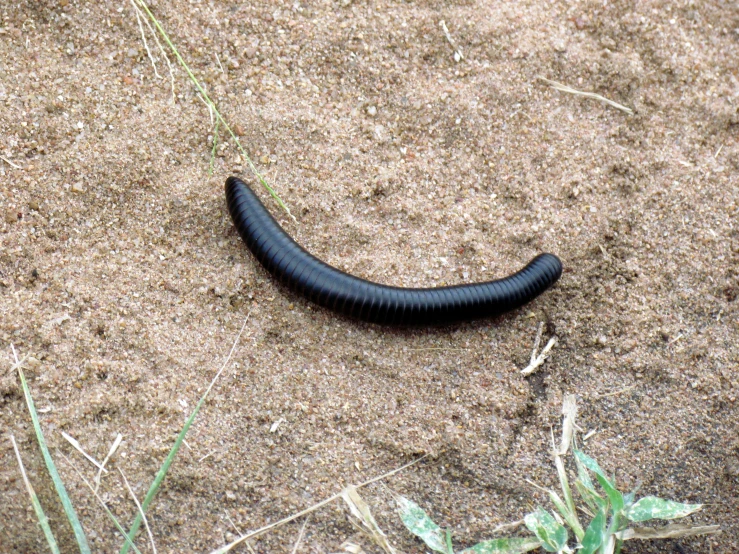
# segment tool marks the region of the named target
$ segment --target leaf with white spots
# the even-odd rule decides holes
[[[409,531],[424,541],[425,544],[434,551],[444,554],[451,554],[448,548],[446,538],[446,534],[426,513],[422,508],[412,501],[402,496],[397,499],[401,520]]]
[[[650,496],[641,499],[625,510],[624,515],[630,520],[636,522],[642,522],[654,519],[670,519],[681,518],[691,514],[701,509],[703,504],[689,504],[681,503]]]
[[[566,528],[557,522],[555,518],[548,512],[539,507],[536,511],[526,515],[524,521],[528,529],[533,532],[542,543],[542,548],[549,552],[559,552],[566,546],[568,535]]]

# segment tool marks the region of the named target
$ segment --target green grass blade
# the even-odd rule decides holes
[[[295,221],[295,218],[287,207],[271,186],[267,183],[265,179],[258,170],[242,146],[238,138],[222,116],[216,106],[180,54],[161,25],[151,12],[146,4],[143,0],[135,0],[138,4],[146,13],[153,23],[175,56],[182,67],[184,68],[190,79],[206,102],[213,110],[217,118],[227,131],[236,144],[252,172],[275,200],[282,209]]]
[[[18,370],[25,398],[32,421],[35,432],[46,466],[62,504],[67,518],[73,530],[79,549],[82,554],[90,554],[90,548],[83,529],[69,497],[63,482],[51,457],[43,434],[33,400],[23,372],[19,364]]]
[[[35,492],[27,476],[14,436],[10,434],[10,439],[14,449],[25,486],[30,497],[37,518],[42,529],[52,554],[60,554],[57,543],[49,525],[48,520]]]
[[[72,463],[63,453],[59,452],[59,453],[69,466],[76,472],[78,476],[85,484],[89,488],[93,495],[101,505],[106,513],[125,540],[129,541],[131,546],[137,554],[141,554],[141,551],[136,546],[126,535],[126,532],[104,502],[95,489],[79,470]]]
[[[222,367],[217,373],[202,396],[177,437],[175,442],[158,472],[144,499],[128,534],[128,541],[132,542],[142,522],[141,512],[145,512],[157,493],[188,431],[218,378],[229,362],[249,318],[249,314],[247,314],[243,325]],[[120,554],[127,554],[129,547],[129,542],[125,542],[121,547]]]

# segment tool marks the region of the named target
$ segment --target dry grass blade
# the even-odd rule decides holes
[[[325,506],[342,497],[343,491],[342,491],[306,509],[240,537],[234,541],[211,552],[211,554],[222,554],[229,551],[250,539],[261,535],[273,529],[300,518],[309,514]],[[387,478],[416,464],[426,458],[425,455],[396,469],[355,486],[357,489],[382,480]]]
[[[549,355],[549,353],[557,341],[556,337],[551,337],[540,353],[538,350],[542,337],[543,329],[543,323],[540,323],[537,332],[537,334],[529,365],[521,371],[521,375],[529,375],[545,362]]]
[[[148,521],[142,508],[136,496],[122,470],[123,469],[118,468],[125,485],[139,512],[142,518],[149,537],[152,550],[154,554],[157,554],[157,551],[154,540]]]
[[[291,554],[296,554],[299,548],[303,538],[307,524],[310,518],[309,514],[304,521],[303,525],[302,525],[297,539]]]
[[[22,169],[22,167],[18,165],[6,158],[1,155],[0,156],[0,160],[1,160],[13,167],[17,169]]]
[[[572,442],[575,429],[575,421],[577,413],[576,395],[568,395],[564,398],[562,411],[563,419],[562,436],[558,453],[561,457],[567,453]]]
[[[96,460],[85,451],[81,446],[77,440],[70,435],[63,431],[62,432],[62,437],[69,442],[71,446],[77,450],[81,454],[89,461],[98,468],[99,471],[107,473],[102,464]]]
[[[361,497],[353,485],[349,485],[342,492],[342,497],[352,514],[363,526],[363,530],[375,544],[388,554],[396,554],[397,550],[390,544],[388,538],[381,529],[372,515],[368,505]]]
[[[102,471],[110,459],[115,453],[120,445],[122,441],[123,437],[120,433],[118,433],[114,442],[105,458],[101,464],[101,468],[96,475],[95,480],[95,491],[97,492],[98,488],[99,488],[102,476]]]
[[[456,62],[464,60],[464,56],[462,51],[460,47],[456,44],[452,37],[444,20],[440,21],[440,25],[445,35],[445,37],[451,46],[454,52],[454,58]]]
[[[626,529],[616,533],[616,537],[622,540],[641,539],[672,539],[693,536],[719,533],[721,531],[720,526],[716,525],[700,526],[690,526],[679,524],[673,524],[660,528],[638,527]]]
[[[341,551],[346,553],[353,554],[366,554],[363,548],[359,545],[350,541],[346,541],[340,545]]]
[[[78,469],[61,451],[59,454],[64,460],[77,474],[84,484],[88,487],[100,504],[117,529],[119,531],[126,541],[128,541],[136,554],[142,554],[136,546],[126,535],[126,532],[109,509],[97,492]]]
[[[611,392],[600,394],[595,395],[594,398],[597,399],[609,397],[618,395],[624,393],[628,392],[634,389],[638,385],[632,385],[621,389],[616,390]]]
[[[525,520],[521,518],[521,520],[499,525],[492,530],[491,535],[493,536],[504,533],[507,533],[516,529],[520,527],[525,524]]]
[[[14,436],[10,434],[10,440],[14,449],[21,474],[27,491],[31,500],[36,516],[43,531],[50,549],[53,554],[59,554],[59,548],[49,526],[48,519],[28,478],[15,440]]]
[[[148,46],[145,33],[142,22],[142,15],[140,11],[136,5],[133,0],[131,0],[134,8],[141,35],[142,41],[144,46],[153,68],[155,74],[157,78],[161,78],[161,75],[158,73],[155,61],[151,52]]]
[[[561,83],[542,77],[538,77],[538,79],[546,83],[557,90],[567,93],[583,97],[600,101],[631,115],[633,115],[635,111],[628,107],[613,101],[601,95],[595,93],[577,90]]]

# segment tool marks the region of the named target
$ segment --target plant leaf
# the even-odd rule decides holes
[[[430,548],[435,551],[444,554],[451,554],[447,549],[445,533],[426,513],[422,508],[412,501],[402,496],[397,499],[399,507],[400,516],[403,523],[409,531],[421,539]]]
[[[584,532],[579,521],[574,512],[570,511],[569,507],[559,496],[555,491],[548,491],[550,499],[559,513],[573,531],[579,540],[581,540],[584,534]]]
[[[470,548],[464,550],[457,554],[518,554],[530,551],[540,547],[542,543],[538,540],[533,538],[500,538],[482,542],[477,544]]]
[[[614,513],[618,512],[624,508],[624,501],[623,494],[616,489],[615,485],[606,475],[595,460],[591,458],[578,449],[574,451],[577,460],[578,458],[586,468],[594,472],[599,483],[603,488],[613,507]]]
[[[528,529],[533,532],[542,543],[542,548],[549,552],[559,552],[567,544],[568,534],[566,528],[558,523],[550,513],[539,507],[536,511],[526,515],[524,521]]]
[[[602,498],[590,487],[586,486],[579,478],[575,481],[575,485],[580,495],[592,511],[596,511],[606,505],[606,501]]]
[[[45,438],[42,431],[33,399],[22,369],[18,362],[18,371],[26,402],[32,422],[38,443],[48,471],[64,509],[65,514],[72,528],[81,554],[90,554],[91,551],[84,531],[61,478],[49,452]]]
[[[601,507],[598,512],[585,531],[585,533],[581,543],[582,547],[579,554],[594,554],[604,542],[606,533],[606,511],[605,507]]]
[[[713,525],[693,527],[680,524],[673,524],[660,528],[638,527],[623,530],[613,534],[617,539],[625,541],[635,539],[671,539],[717,533],[721,531],[720,525]]]
[[[653,519],[672,519],[684,517],[701,509],[703,504],[687,504],[666,500],[650,496],[641,499],[625,510],[624,515],[630,520],[636,522],[644,522]]]

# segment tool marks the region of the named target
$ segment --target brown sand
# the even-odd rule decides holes
[[[326,261],[368,279],[402,286],[433,286],[503,277],[543,249],[560,255],[567,269],[555,288],[524,309],[498,319],[438,329],[393,330],[352,322],[308,304],[273,283],[236,236],[224,207],[223,182],[230,173],[248,173],[231,140],[222,141],[209,177],[213,123],[182,69],[176,69],[174,104],[166,65],[149,35],[161,80],[155,77],[130,3],[29,0],[0,5],[0,155],[21,168],[0,162],[0,346],[6,355],[0,375],[0,552],[46,552],[7,437],[12,432],[66,553],[76,549],[45,472],[15,372],[9,372],[10,344],[33,357],[27,371],[44,430],[95,552],[114,552],[122,540],[80,480],[55,452],[69,455],[89,478],[95,471],[60,435],[65,430],[102,460],[118,432],[125,438],[117,459],[140,499],[250,311],[245,336],[195,424],[149,514],[159,552],[210,552],[240,530],[253,530],[426,453],[428,460],[363,492],[394,543],[408,553],[425,550],[398,525],[389,490],[419,501],[462,547],[486,538],[496,525],[517,519],[547,499],[523,480],[556,486],[548,439],[566,393],[578,395],[583,429],[596,431],[585,447],[627,489],[708,505],[690,521],[723,525],[718,537],[627,544],[627,552],[729,552],[739,551],[739,340],[739,179],[739,5],[726,1],[383,2],[157,1],[152,8],[297,220],[268,205],[300,243]],[[313,515],[300,552],[336,552],[347,537],[373,549],[348,523],[338,503]],[[560,339],[549,361],[533,376],[522,378],[540,320]],[[103,478],[102,497],[126,525],[136,511],[116,471]],[[252,544],[256,552],[290,552],[299,529],[297,521]],[[540,75],[635,108],[635,115],[552,89],[536,77]],[[443,19],[465,58],[457,62],[439,24]]]

